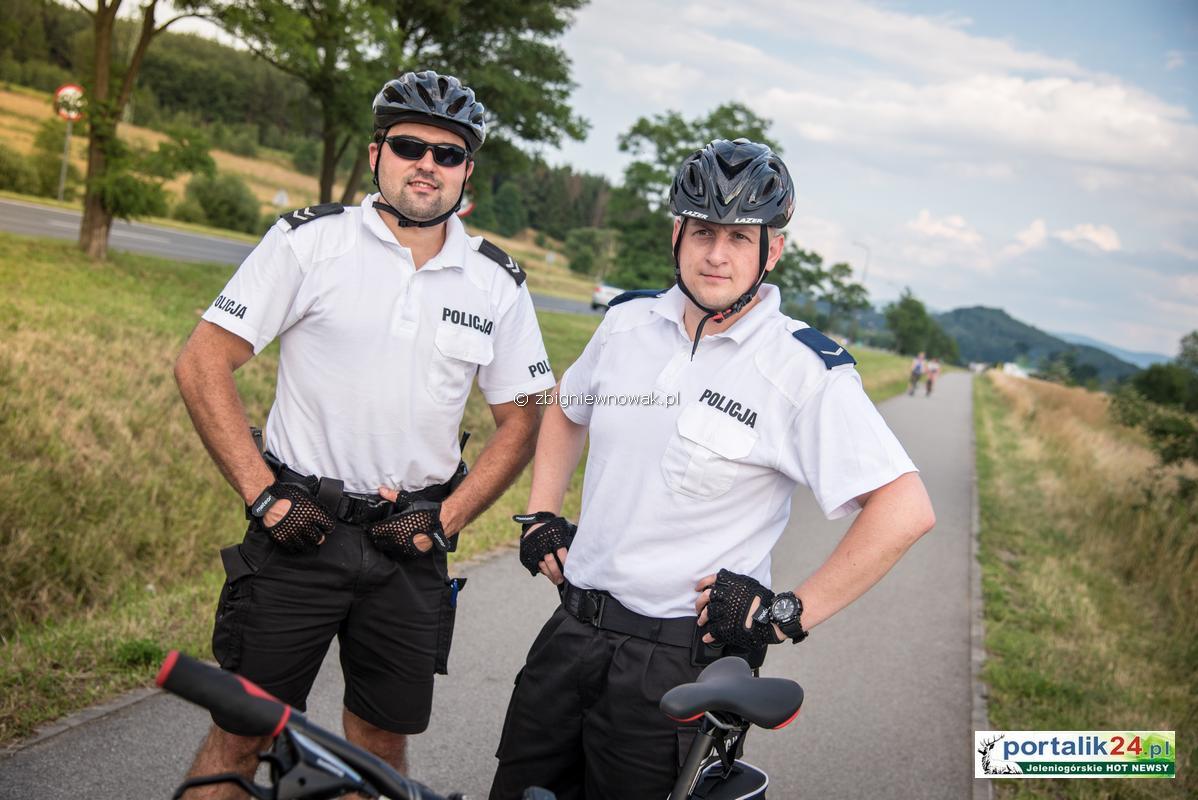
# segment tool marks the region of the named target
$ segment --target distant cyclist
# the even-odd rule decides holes
[[[926,368],[925,353],[921,350],[911,364],[908,396],[913,396],[920,381],[925,372]]]
[[[938,358],[932,357],[927,364],[926,391],[925,396],[930,396],[933,390],[934,385],[938,379],[941,369],[941,365]]]
[[[559,584],[563,601],[533,642],[511,698],[498,751],[491,800],[516,799],[527,785],[545,786],[563,800],[661,799],[667,796],[698,724],[679,725],[662,715],[657,706],[665,690],[694,678],[719,653],[716,644],[759,665],[769,644],[803,640],[811,629],[863,594],[933,523],[933,511],[917,470],[864,392],[851,355],[821,333],[780,313],[779,291],[762,280],[778,261],[796,198],[785,163],[766,146],[741,139],[715,141],[685,159],[670,190],[676,285],[668,290],[631,292],[618,297],[578,360],[565,372],[541,429],[519,558],[525,567]],[[770,590],[770,555],[789,518],[791,498],[798,485],[808,486],[830,519],[861,511],[830,559],[793,591]],[[562,501],[589,434],[589,447],[578,531],[560,516]],[[631,406],[609,401],[622,395],[681,397],[681,403]],[[588,395],[602,400],[589,405],[572,402]]]

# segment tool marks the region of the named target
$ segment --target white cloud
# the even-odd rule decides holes
[[[1047,228],[1045,222],[1041,219],[1036,219],[1025,229],[1015,234],[1015,241],[1005,246],[1000,253],[1000,258],[1005,259],[1014,258],[1039,247],[1047,240]]]
[[[1191,261],[1198,261],[1198,248],[1192,248],[1176,242],[1166,242],[1163,246],[1164,250]]]
[[[950,215],[946,217],[938,218],[933,217],[928,209],[922,209],[916,219],[907,223],[907,228],[927,237],[947,239],[972,247],[982,245],[982,236],[975,230],[959,215]]]
[[[1085,70],[1072,61],[1021,49],[1004,40],[974,35],[966,30],[973,20],[958,16],[923,16],[887,9],[856,0],[842,0],[836,3],[778,3],[774,0],[742,0],[737,6],[736,25],[752,26],[806,45],[812,41],[828,44],[868,55],[886,64],[904,66],[927,75],[947,77],[972,72],[1012,71],[1019,72],[1042,72],[1078,76],[1086,74]],[[681,22],[690,25],[719,29],[727,25],[727,5],[716,0],[689,4]]]
[[[1095,225],[1087,223],[1082,223],[1071,228],[1055,231],[1053,236],[1073,246],[1080,246],[1091,245],[1104,252],[1113,252],[1121,249],[1120,239],[1116,231],[1107,225]]]
[[[985,160],[999,154],[1030,158],[1047,158],[1082,165],[1193,173],[1198,163],[1198,129],[1184,108],[1169,104],[1141,90],[1114,82],[1095,82],[1062,77],[1027,78],[1010,75],[975,75],[952,80],[917,85],[882,76],[860,80],[842,92],[819,84],[767,89],[753,107],[805,137],[813,124],[819,124],[819,141],[836,141],[856,150],[959,160]]]
[[[1170,71],[1183,67],[1186,63],[1185,55],[1180,51],[1172,50],[1166,53],[1165,70]]]

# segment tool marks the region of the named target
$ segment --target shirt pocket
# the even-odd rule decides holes
[[[486,334],[454,324],[440,324],[435,335],[434,347],[427,384],[430,393],[437,402],[451,404],[463,403],[468,393],[479,367],[490,364],[494,356],[492,341]]]
[[[707,406],[692,405],[683,409],[676,422],[676,430],[669,440],[661,464],[662,473],[668,487],[679,494],[698,499],[713,499],[722,495],[730,489],[742,467],[741,460],[749,455],[756,443],[758,436],[754,430],[726,415]]]

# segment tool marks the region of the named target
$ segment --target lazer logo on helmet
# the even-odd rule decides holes
[[[712,390],[706,388],[701,394],[699,400],[745,424],[751,428],[755,428],[755,424],[757,420],[757,412],[742,405],[741,403]]]
[[[471,328],[488,335],[492,334],[493,326],[493,321],[480,316],[476,314],[471,314],[447,307],[443,307],[442,321],[448,321],[454,324],[460,325]]]
[[[681,215],[692,217],[705,220],[709,218],[709,215],[691,210],[686,209],[679,211]]]
[[[247,309],[246,305],[241,304],[230,298],[220,295],[214,302],[213,306],[218,309],[226,312],[239,319],[243,319]]]
[[[740,217],[733,220],[733,224],[764,224],[764,220],[762,218]]]

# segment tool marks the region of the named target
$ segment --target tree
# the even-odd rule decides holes
[[[581,138],[587,125],[571,113],[566,102],[571,87],[568,57],[550,41],[564,31],[581,0],[507,0],[483,3],[446,3],[442,0],[231,0],[213,0],[214,18],[265,60],[304,83],[319,106],[321,121],[320,201],[332,200],[337,165],[350,147],[357,149],[341,199],[348,203],[367,170],[366,146],[370,135],[370,102],[384,80],[408,70],[429,68],[454,74],[473,87],[489,110],[496,130],[528,142],[559,143],[562,136]]]
[[[88,123],[88,162],[83,214],[80,230],[79,246],[93,259],[102,260],[106,258],[112,218],[138,212],[153,190],[140,182],[128,168],[136,160],[129,157],[129,149],[117,138],[117,125],[128,104],[142,63],[151,41],[172,23],[190,14],[180,14],[157,26],[155,19],[158,0],[147,0],[143,6],[137,37],[128,61],[121,70],[114,70],[114,36],[121,0],[98,0],[96,9],[92,10],[75,0],[92,21],[93,46],[91,80],[85,96],[85,112]],[[135,197],[123,199],[122,194],[129,191],[137,192]],[[184,161],[189,160],[195,152],[186,148]],[[166,168],[169,160],[164,158],[156,167]],[[114,94],[114,79],[120,82]]]
[[[620,151],[632,154],[635,158],[625,170],[624,185],[656,209],[665,205],[673,178],[684,159],[693,152],[715,139],[732,139],[743,137],[769,146],[780,154],[782,150],[767,132],[771,123],[740,103],[730,102],[717,107],[704,117],[687,120],[677,111],[667,111],[651,118],[640,118],[618,141]]]
[[[494,211],[497,224],[497,232],[505,236],[514,236],[528,226],[528,218],[524,203],[523,197],[519,188],[514,182],[509,181],[504,183],[496,194],[494,202]]]
[[[569,256],[569,268],[574,272],[593,276],[600,280],[604,279],[614,257],[617,241],[616,233],[610,229],[587,227],[571,229],[565,240],[565,249]]]
[[[1130,383],[1141,396],[1150,401],[1161,405],[1172,406],[1194,412],[1198,412],[1198,374],[1176,363],[1152,364],[1131,378]]]
[[[906,287],[898,301],[888,304],[884,310],[887,326],[894,335],[896,348],[900,354],[914,355],[922,351],[931,356],[954,362],[960,361],[957,344],[928,313],[924,305]]]
[[[1180,346],[1180,352],[1176,360],[1178,365],[1193,372],[1198,373],[1198,329],[1187,334],[1181,339]]]

